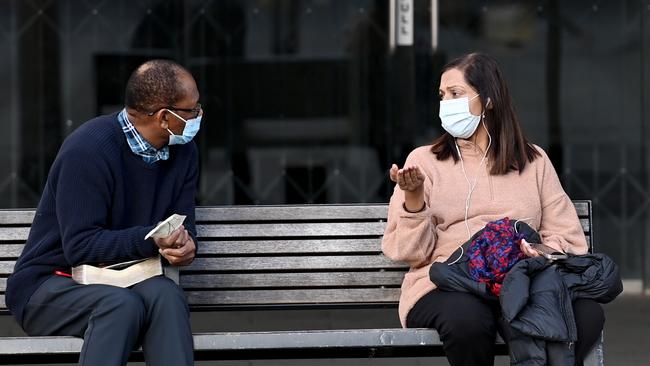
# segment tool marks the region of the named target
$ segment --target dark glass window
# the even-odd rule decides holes
[[[122,108],[124,83],[135,66],[150,58],[171,58],[187,66],[197,79],[205,114],[198,140],[201,155],[199,204],[252,204],[386,202],[392,190],[386,172],[393,162],[401,165],[410,149],[427,143],[440,134],[436,97],[440,65],[461,54],[475,50],[490,53],[500,61],[513,93],[524,130],[535,143],[547,149],[571,198],[594,200],[596,248],[615,257],[627,278],[649,278],[648,232],[650,200],[648,150],[650,115],[650,6],[643,1],[432,1],[414,0],[414,36],[412,46],[391,47],[390,0],[313,0],[113,1],[0,1],[0,116],[0,207],[36,207],[51,164],[64,138],[85,121],[98,114],[111,113]],[[431,3],[437,3],[437,32],[432,36]]]

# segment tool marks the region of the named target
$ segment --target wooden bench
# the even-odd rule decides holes
[[[231,310],[344,309],[397,308],[401,281],[408,266],[388,260],[381,254],[380,243],[386,222],[387,204],[360,205],[246,206],[214,207],[198,207],[196,211],[198,236],[200,244],[197,258],[191,266],[181,271],[180,282],[187,295],[192,312]],[[235,359],[436,356],[444,355],[438,335],[433,329],[340,329],[285,331],[260,331],[196,333],[194,337],[196,359]],[[0,337],[0,364],[76,362],[83,340],[71,337],[6,337]],[[34,214],[34,210],[0,210],[0,313],[9,317],[4,300],[6,281],[25,242]],[[590,201],[574,201],[590,243],[592,239]],[[602,365],[602,343],[592,353],[589,365]],[[507,347],[498,341],[500,354],[507,354]],[[133,360],[142,359],[141,352],[134,352]],[[396,309],[391,316],[397,317]]]

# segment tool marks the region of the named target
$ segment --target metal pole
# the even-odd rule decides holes
[[[396,21],[395,8],[396,4],[395,3],[396,0],[390,0],[389,3],[389,18],[389,51],[391,54],[394,52],[395,46],[395,40],[396,36],[395,31],[395,19]]]
[[[11,167],[9,174],[11,178],[11,207],[15,208],[18,207],[20,200],[18,196],[19,192],[19,176],[21,156],[22,152],[21,148],[20,125],[20,109],[18,97],[19,93],[19,81],[17,75],[19,74],[18,65],[18,46],[17,31],[18,27],[17,4],[13,3],[11,5],[14,10],[11,15],[10,36],[10,54],[9,58],[10,78],[10,109],[9,122],[11,127],[10,132],[12,137],[10,145]]]
[[[438,0],[431,0],[431,10],[430,8],[431,16],[431,46],[433,52],[437,51],[438,47],[438,25],[439,21],[438,4]]]
[[[647,64],[647,54],[648,50],[647,43],[650,39],[650,26],[647,21],[650,11],[650,2],[642,3],[640,5],[640,74],[639,80],[641,84],[640,89],[641,141],[642,158],[646,189],[649,189],[648,184],[650,181],[650,160],[648,154],[650,153],[647,142],[650,132],[648,125],[650,122],[650,110],[646,106],[650,99],[648,82],[650,81],[650,68]],[[648,223],[650,223],[650,214],[646,213],[645,226],[644,234],[642,238],[641,249],[641,281],[643,294],[650,295],[650,248]]]

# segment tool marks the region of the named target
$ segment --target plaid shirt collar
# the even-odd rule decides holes
[[[123,109],[118,115],[118,120],[125,135],[129,146],[133,153],[143,158],[144,161],[151,164],[156,162],[159,160],[167,160],[169,157],[169,147],[166,145],[160,149],[156,149],[142,137],[133,125],[129,120],[127,114],[126,109]]]

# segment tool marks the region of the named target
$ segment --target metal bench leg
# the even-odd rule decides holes
[[[604,341],[603,333],[601,331],[601,336],[592,349],[586,357],[584,361],[584,366],[604,366],[603,340]]]

